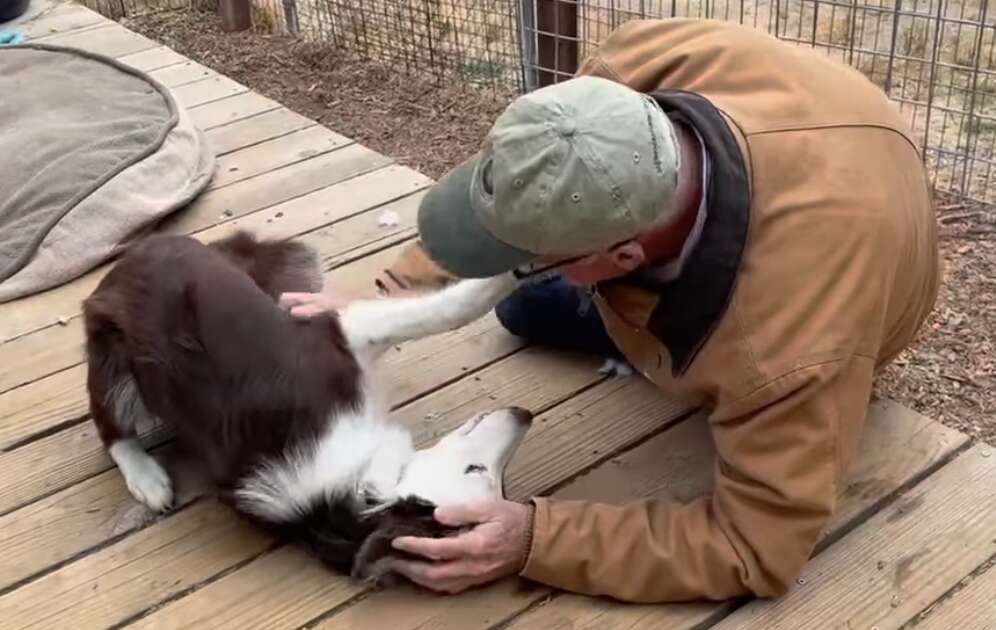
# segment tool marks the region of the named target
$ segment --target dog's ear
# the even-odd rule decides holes
[[[459,280],[458,277],[448,272],[433,261],[425,251],[420,240],[415,241],[404,247],[391,266],[383,270],[375,281],[379,293],[392,296],[421,293],[440,289]]]
[[[361,546],[354,558],[352,573],[353,578],[381,586],[387,586],[394,583],[396,577],[392,574],[390,566],[391,560],[397,558],[409,558],[413,556],[392,547],[392,541],[396,538],[402,536],[431,537],[436,538],[457,534],[461,530],[440,524],[434,517],[435,505],[429,502],[416,497],[411,497],[394,503],[372,512],[370,518],[377,520],[375,528]]]
[[[318,292],[322,288],[323,280],[320,256],[314,248],[300,241],[288,239],[277,239],[261,240],[246,230],[240,230],[228,236],[208,244],[250,276],[261,289],[276,301],[284,292]]]

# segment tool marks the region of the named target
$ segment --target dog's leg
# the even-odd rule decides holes
[[[351,348],[355,351],[377,355],[392,345],[458,329],[484,316],[515,289],[519,282],[511,272],[491,278],[463,280],[434,293],[413,297],[358,300],[347,305],[340,313],[342,326]]]
[[[119,346],[118,332],[113,322],[100,311],[101,305],[98,299],[87,304],[85,309],[88,369],[87,387],[92,418],[104,446],[124,477],[127,487],[135,499],[157,511],[163,511],[173,503],[173,493],[170,478],[162,466],[145,451],[137,437],[136,426],[139,421],[154,420],[143,401],[124,354]]]
[[[159,463],[145,451],[137,436],[136,425],[139,421],[152,419],[131,376],[120,377],[110,388],[105,388],[100,378],[90,378],[89,383],[90,403],[94,422],[103,443],[124,478],[129,491],[135,499],[156,511],[163,511],[172,505],[173,497],[172,485],[168,474]]]

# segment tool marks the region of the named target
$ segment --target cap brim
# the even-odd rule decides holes
[[[478,220],[471,201],[471,186],[479,156],[469,159],[451,171],[434,185],[420,203],[418,218],[419,235],[426,252],[435,263],[454,275],[465,278],[484,278],[507,272],[536,259],[536,254],[516,248],[494,237]]]

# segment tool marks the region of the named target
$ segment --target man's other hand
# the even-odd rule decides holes
[[[294,318],[306,319],[337,310],[342,308],[355,299],[342,294],[289,292],[281,294],[278,303],[281,308],[288,310]]]
[[[526,538],[529,525],[529,509],[525,504],[508,501],[497,501],[462,507],[437,507],[435,519],[446,526],[474,528],[456,536],[443,538],[398,537],[392,543],[396,549],[427,558],[425,560],[394,560],[393,569],[416,583],[431,590],[453,594],[516,574],[524,564],[527,555]]]

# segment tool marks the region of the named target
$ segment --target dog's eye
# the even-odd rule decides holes
[[[465,474],[481,473],[486,472],[487,468],[485,466],[478,464],[472,464],[468,465],[465,471]]]

